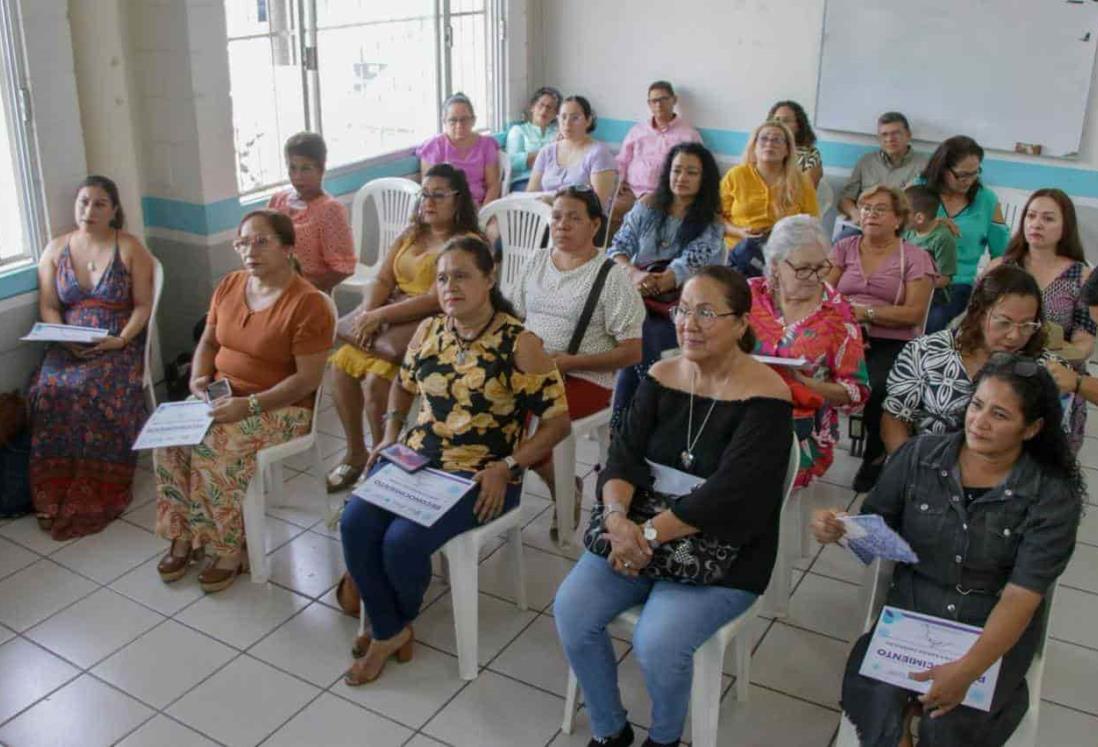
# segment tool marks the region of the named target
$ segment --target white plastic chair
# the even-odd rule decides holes
[[[256,471],[247,488],[243,504],[243,512],[251,579],[252,583],[266,583],[269,576],[269,565],[266,548],[266,497],[268,489],[281,490],[283,483],[282,461],[303,452],[312,452],[313,460],[319,474],[321,461],[316,439],[318,418],[322,405],[325,386],[325,381],[323,376],[316,392],[310,428],[308,433],[285,442],[260,449],[257,453]],[[330,296],[325,295],[334,321],[338,321],[338,313],[335,302]],[[333,331],[333,345],[336,338]]]
[[[1026,676],[1029,695],[1029,704],[1026,714],[1006,743],[1004,747],[1037,747],[1037,735],[1044,665],[1044,654],[1049,634],[1053,599],[1059,581],[1057,578],[1046,595],[1044,628],[1036,651]],[[894,566],[893,562],[877,559],[867,568],[866,579],[863,589],[863,599],[867,610],[862,632],[870,632],[885,604]],[[859,747],[859,742],[855,726],[843,712],[834,747]]]
[[[523,279],[523,269],[528,259],[542,249],[543,242],[551,220],[551,207],[541,200],[532,198],[524,194],[516,194],[493,201],[480,210],[479,218],[482,229],[494,218],[502,246],[502,260],[498,279],[500,290],[508,298]]]
[[[692,744],[696,747],[716,747],[720,704],[722,666],[727,645],[735,640],[735,698],[742,702],[747,702],[750,689],[750,638],[747,629],[752,619],[762,609],[763,599],[760,597],[742,614],[721,628],[696,650],[693,659],[694,670],[691,688],[691,718]],[[577,706],[578,682],[573,671],[569,668],[562,732],[572,734]],[[800,453],[798,442],[794,434],[790,449],[790,460],[783,487],[782,516],[791,493]],[[638,606],[621,613],[612,623],[634,629],[644,608]],[[779,558],[783,554],[779,545]],[[771,586],[776,578],[772,575]]]
[[[386,253],[397,237],[409,224],[421,186],[417,182],[401,177],[386,177],[372,180],[361,187],[355,194],[352,202],[351,219],[355,246],[358,253],[358,261],[353,275],[342,282],[338,287],[361,292],[367,283],[375,276]],[[371,204],[374,212],[378,238],[375,250],[372,254],[367,250],[365,230],[367,202]]]
[[[554,447],[552,459],[555,485],[554,496],[560,546],[566,546],[570,544],[575,532],[574,519],[574,509],[577,499],[575,482],[576,472],[576,449],[581,438],[589,438],[598,441],[600,451],[599,464],[604,466],[607,462],[612,408],[608,407],[579,420],[573,421],[570,434]]]
[[[504,150],[499,150],[499,168],[501,180],[501,197],[506,196],[511,192],[512,170],[512,166],[509,154]]]
[[[152,364],[152,353],[156,346],[156,340],[158,336],[157,313],[163,290],[164,276],[162,264],[156,257],[152,257],[154,272],[153,296],[149,319],[146,325],[146,339],[145,339],[142,382],[143,393],[150,413],[154,412],[157,406]]]
[[[835,198],[834,189],[828,181],[825,175],[820,181],[816,188],[820,220],[822,220],[825,216],[834,206]]]
[[[619,195],[621,186],[623,181],[620,173],[615,172],[615,184],[611,196],[610,202],[605,211],[603,218],[607,223],[603,242],[601,247],[604,251],[608,248],[610,241],[610,221],[613,215],[614,207]]]
[[[992,188],[999,200],[1001,211],[1006,225],[1010,233],[1014,234],[1021,216],[1021,211],[1029,197],[1029,193],[1023,190],[1007,188]]]

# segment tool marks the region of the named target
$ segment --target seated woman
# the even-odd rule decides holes
[[[322,186],[326,163],[327,147],[322,137],[317,133],[300,132],[286,140],[284,151],[291,188],[272,195],[267,207],[285,214],[293,220],[296,240],[294,252],[303,276],[321,291],[328,293],[338,284],[354,273],[357,260],[357,253],[346,209],[342,202],[326,193]]]
[[[331,358],[334,402],[347,440],[347,450],[342,462],[331,470],[326,478],[327,492],[346,490],[356,482],[364,470],[368,456],[362,419],[365,412],[372,444],[380,443],[383,433],[383,417],[391,383],[398,371],[408,343],[420,320],[439,312],[438,299],[434,286],[437,257],[443,245],[455,235],[479,232],[478,215],[464,173],[449,164],[440,164],[430,168],[425,176],[413,224],[397,238],[385,257],[375,281],[367,287],[363,304],[339,323],[338,334],[344,343]]]
[[[1028,695],[1025,677],[1046,621],[1044,598],[1067,564],[1073,552],[1085,486],[1058,424],[1062,415],[1057,388],[1035,359],[1006,353],[994,353],[976,378],[975,391],[966,410],[964,431],[944,436],[926,435],[907,442],[889,461],[879,482],[862,507],[862,513],[878,514],[911,545],[920,560],[916,565],[896,564],[886,601],[887,605],[984,628],[971,650],[956,660],[912,676],[932,685],[924,696],[859,674],[871,634],[859,638],[848,659],[840,700],[863,745],[911,744],[910,719],[921,712],[918,732],[922,745],[1004,745],[1028,709]],[[960,705],[972,682],[1001,657],[1002,663],[989,712]],[[820,543],[837,542],[845,531],[835,510],[818,512],[811,525]]]
[[[887,453],[894,453],[913,436],[925,433],[944,434],[960,431],[974,388],[973,381],[990,356],[1004,351],[1049,360],[1042,352],[1045,344],[1041,293],[1032,275],[1014,266],[1000,266],[984,274],[976,284],[961,322],[956,330],[946,329],[917,338],[907,343],[897,357],[887,378],[887,392],[883,402],[881,436]],[[1072,393],[1073,382],[1063,393]]]
[[[809,177],[802,172],[796,161],[796,144],[792,132],[780,122],[768,121],[755,129],[747,145],[741,162],[726,173],[720,184],[721,205],[727,245],[731,248],[727,263],[746,277],[755,277],[763,274],[762,248],[773,226],[780,218],[797,214],[807,214],[818,217],[819,211],[814,187]]]
[[[146,416],[142,386],[145,335],[153,301],[154,260],[137,238],[123,230],[124,216],[115,182],[103,176],[89,176],[81,182],[75,203],[76,230],[53,239],[44,249],[38,265],[39,311],[42,322],[93,327],[108,330],[108,336],[94,345],[51,344],[29,386],[31,440],[30,471],[31,494],[39,525],[58,541],[98,532],[125,510],[130,500],[137,454],[131,449]]]
[[[535,335],[526,332],[495,284],[495,265],[489,245],[479,237],[465,236],[450,240],[437,260],[436,288],[443,314],[424,320],[409,347],[398,378],[391,387],[385,437],[371,453],[371,462],[377,462],[381,450],[398,440],[429,459],[430,466],[473,479],[478,485],[428,528],[359,499],[346,505],[341,522],[344,557],[372,626],[370,634],[358,640],[356,648],[365,649],[365,656],[355,662],[344,681],[355,687],[377,680],[391,655],[410,660],[414,641],[412,627],[431,577],[431,555],[452,538],[518,507],[523,469],[549,456],[554,445],[567,436],[570,428],[562,378]],[[415,424],[401,437],[400,430],[414,396],[423,398]],[[525,422],[530,415],[539,417],[539,427],[530,438],[523,439]]]
[[[197,578],[206,593],[226,589],[247,567],[242,501],[256,469],[256,452],[307,433],[311,426],[314,393],[320,384],[335,325],[328,299],[297,273],[293,259],[294,233],[291,219],[272,210],[258,210],[243,217],[234,246],[245,269],[226,275],[215,289],[204,329],[192,362],[190,390],[198,398],[206,398],[206,389],[214,380],[228,380],[232,395],[210,403],[214,424],[199,445],[156,450],[157,508],[156,533],[172,545],[157,567],[163,582],[179,580],[204,550],[211,560]]]
[[[465,173],[473,199],[478,207],[487,204],[501,195],[501,178],[499,162],[499,147],[494,137],[478,134],[474,129],[476,118],[472,103],[466,95],[459,92],[450,96],[443,104],[443,132],[429,139],[417,148],[416,155],[420,160],[421,183],[433,165],[448,163]]]
[[[524,114],[524,121],[513,125],[508,131],[505,149],[511,162],[511,187],[513,191],[525,191],[536,157],[542,148],[556,141],[558,137],[557,117],[562,101],[562,94],[555,88],[547,86],[538,89],[532,97]]]
[[[817,219],[801,215],[780,219],[764,249],[766,276],[749,280],[753,301],[749,320],[758,340],[757,353],[784,358],[804,358],[809,362],[803,369],[776,368],[789,382],[794,404],[794,423],[801,449],[801,461],[795,484],[800,488],[826,473],[833,460],[834,449],[839,440],[839,411],[859,410],[870,395],[861,330],[847,301],[823,281],[832,267],[828,257],[830,246]]]
[[[790,392],[777,373],[750,357],[756,343],[748,321],[751,294],[743,278],[726,267],[704,267],[686,283],[674,315],[683,355],[657,362],[640,385],[626,421],[611,443],[609,462],[599,476],[599,495],[585,539],[588,548],[558,590],[553,611],[564,651],[584,693],[594,736],[589,745],[627,746],[634,741],[617,685],[617,661],[606,626],[622,611],[643,604],[632,642],[654,707],[647,745],[678,745],[689,706],[694,651],[724,625],[742,614],[767,587],[777,551],[780,507],[792,436]],[[697,488],[677,499],[653,488],[669,479],[699,483]]]
[[[830,259],[833,266],[827,282],[852,303],[856,320],[866,326],[866,357],[871,393],[864,409],[865,444],[863,461],[852,486],[859,493],[867,491],[875,482],[885,455],[880,435],[882,405],[887,377],[897,356],[908,341],[920,335],[936,273],[932,259],[925,251],[902,240],[900,234],[906,221],[909,209],[904,193],[882,184],[865,191],[859,198],[862,233],[839,241],[834,245]]]
[[[573,95],[564,99],[558,117],[560,136],[558,140],[543,147],[535,160],[527,188],[529,192],[554,191],[567,186],[589,186],[598,194],[604,213],[609,209],[617,179],[617,165],[607,145],[591,137],[589,133],[596,129],[597,119],[588,101],[584,96]]]
[[[524,281],[520,283],[512,299],[518,315],[524,318],[526,329],[539,337],[564,378],[570,420],[575,421],[610,407],[614,373],[641,360],[641,335],[645,312],[643,301],[624,270],[619,266],[611,264],[588,322],[582,332],[575,352],[571,349],[584,309],[605,264],[609,262],[595,245],[595,238],[606,222],[594,191],[564,188],[554,198],[550,231],[552,249],[536,253],[523,268]],[[554,496],[555,484],[551,458],[534,466]],[[582,484],[577,476],[575,511],[578,522]],[[556,536],[555,512],[551,535]]]
[[[793,133],[796,144],[796,153],[798,166],[811,180],[814,187],[818,187],[823,175],[822,157],[816,145],[817,140],[806,113],[801,105],[795,101],[787,100],[774,103],[767,116],[767,120],[781,122]]]
[[[724,247],[719,212],[719,169],[710,151],[699,143],[680,143],[672,148],[664,159],[656,189],[639,200],[628,213],[606,254],[628,270],[629,279],[644,298],[648,311],[644,320],[642,360],[638,365],[625,368],[618,374],[614,395],[614,423],[618,424],[629,406],[639,382],[650,366],[667,350],[677,347],[675,328],[669,317],[669,308],[676,300],[680,289],[693,273],[708,265],[720,264]]]

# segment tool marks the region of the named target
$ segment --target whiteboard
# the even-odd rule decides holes
[[[1041,155],[1074,157],[1079,150],[1098,40],[1098,2],[1054,0],[826,0],[815,124],[822,129],[875,134],[877,116],[886,111],[901,111],[909,118],[915,138],[935,142],[957,134],[969,135],[986,147],[1014,152],[1017,143],[1042,145]]]

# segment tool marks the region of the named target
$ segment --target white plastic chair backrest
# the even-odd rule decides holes
[[[619,194],[622,183],[621,173],[615,172],[615,182],[611,197],[610,202],[605,211],[604,216],[607,225],[605,226],[604,237],[601,248],[605,251],[609,245],[610,239],[610,222],[612,218],[615,204]]]
[[[480,210],[479,219],[483,230],[494,217],[502,246],[502,257],[498,280],[500,291],[508,298],[523,280],[523,270],[527,261],[537,252],[542,250],[542,245],[551,220],[552,208],[542,200],[519,195],[512,195],[492,202]]]
[[[1029,192],[1008,188],[992,188],[999,200],[1000,208],[1006,225],[1012,236],[1021,218],[1021,211],[1029,197]]]
[[[501,180],[501,196],[506,196],[511,192],[512,170],[512,166],[509,154],[502,148],[499,152],[499,168]]]
[[[825,176],[821,178],[819,185],[816,187],[819,212],[819,218],[822,220],[827,213],[834,207],[834,190]]]
[[[884,605],[894,566],[894,562],[876,558],[867,570],[867,581],[869,585],[866,615],[862,631],[867,632],[873,627]]]
[[[324,388],[322,376],[321,384],[317,387],[312,418],[311,433],[315,435],[318,431],[318,422],[319,414],[323,404],[322,400]],[[333,346],[337,341],[336,327],[339,319],[338,308],[334,299],[328,294],[323,294],[333,318],[334,322],[332,340]]]
[[[371,268],[378,266],[397,237],[409,224],[420,188],[418,183],[402,177],[386,177],[372,180],[361,187],[354,195],[351,214],[352,229],[359,262]],[[373,253],[369,252],[366,242],[366,210],[368,202],[372,205],[377,229],[378,243]]]
[[[163,294],[164,275],[163,266],[157,258],[153,255],[153,296],[149,319],[146,325],[146,336],[144,348],[143,373],[143,383],[150,401],[151,410],[155,410],[157,404],[153,385],[152,362],[152,353],[158,333],[157,318],[158,307]]]

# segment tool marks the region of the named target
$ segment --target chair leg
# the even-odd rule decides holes
[[[524,611],[528,609],[525,580],[525,566],[521,527],[517,524],[508,531],[509,550],[512,556],[512,566],[515,577],[515,595],[517,608]]]
[[[572,669],[569,666],[563,719],[561,729],[566,734],[571,734],[573,730],[575,715],[579,707],[578,698],[578,681]]]
[[[466,680],[476,679],[478,672],[478,578],[477,551],[472,542],[460,536],[445,546],[444,553],[450,568],[451,597],[453,610],[460,677]]]
[[[735,685],[735,696],[737,700],[744,703],[748,701],[750,690],[750,637],[746,625],[733,640],[736,678]]]
[[[266,533],[264,484],[261,468],[257,470],[247,488],[242,508],[250,567],[250,578],[253,583],[266,583],[269,575],[269,569],[266,551]]]
[[[359,620],[358,631],[357,635],[360,636],[364,635],[366,631],[366,623],[367,619],[365,605],[360,602]]]
[[[691,696],[691,716],[692,744],[698,747],[716,747],[721,689],[721,668],[723,657],[720,648],[715,638],[702,645],[694,654],[694,669]]]
[[[800,531],[801,539],[800,552],[802,558],[810,558],[815,547],[811,527],[812,514],[814,507],[812,488],[808,486],[798,490],[800,495],[797,508],[800,515]]]
[[[574,436],[570,435],[553,449],[554,493],[559,543],[562,548],[571,544],[575,529],[573,519],[575,501],[580,498],[576,495],[574,480],[575,476],[575,457],[576,441]]]
[[[788,613],[789,600],[791,592],[793,568],[790,559],[790,551],[787,543],[779,543],[779,546],[769,585],[764,595],[764,610],[769,614],[776,617],[785,617]],[[787,521],[782,525],[782,531],[786,531]]]

